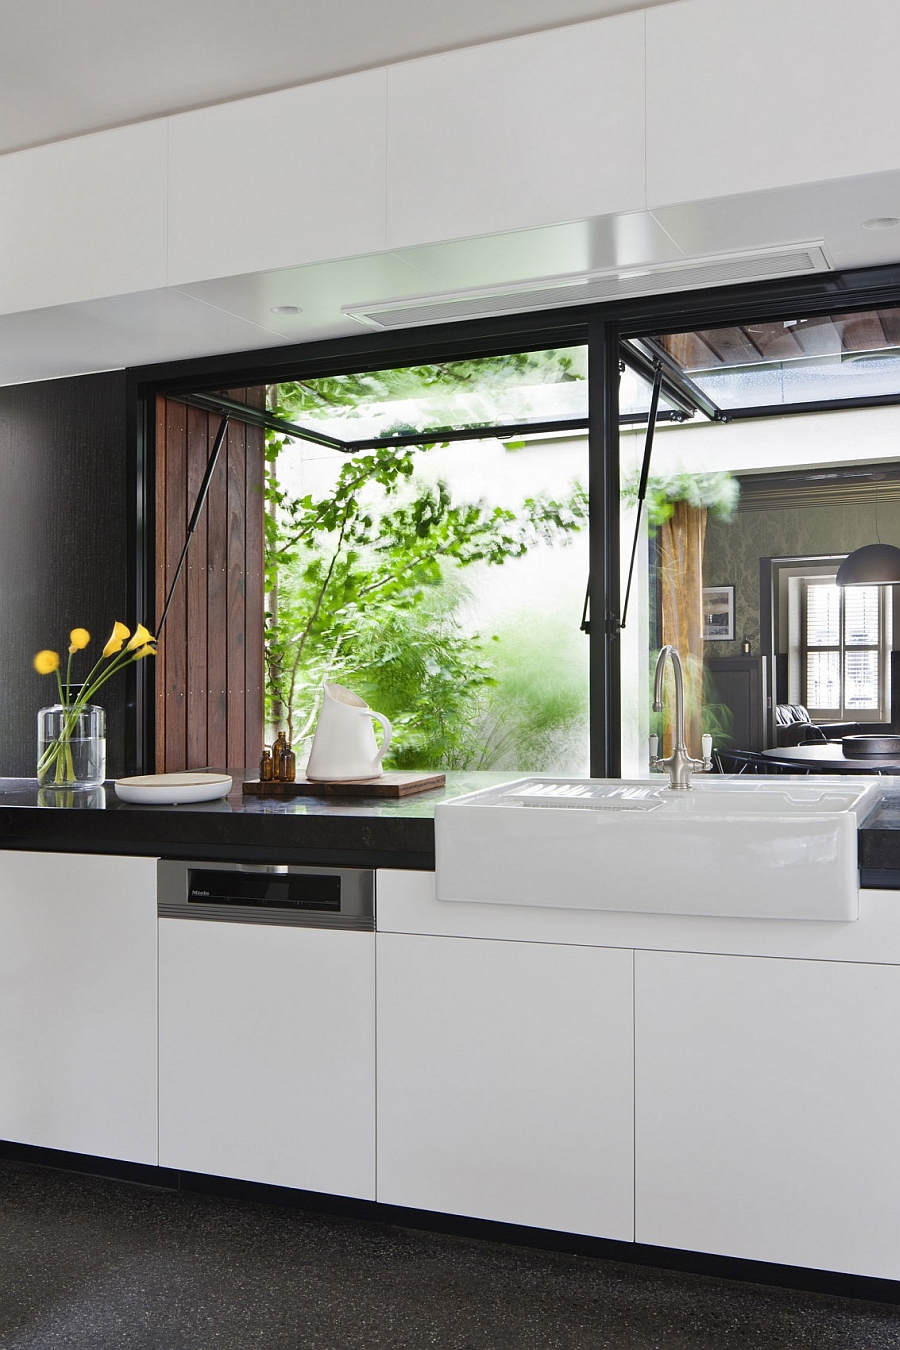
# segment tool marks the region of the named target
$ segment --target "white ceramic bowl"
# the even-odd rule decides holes
[[[193,772],[175,772],[131,777],[115,780],[116,794],[126,802],[148,805],[182,804],[209,801],[227,796],[234,784],[231,776],[215,773]]]

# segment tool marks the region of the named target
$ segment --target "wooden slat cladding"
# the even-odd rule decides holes
[[[231,422],[160,641],[156,669],[156,771],[161,772],[208,767],[220,769],[256,766],[264,732],[263,649],[264,582],[263,541],[264,432],[237,422]],[[160,617],[185,538],[189,520],[220,423],[219,417],[159,396],[157,403],[156,456],[156,606]],[[227,391],[230,398],[264,407],[265,388]]]

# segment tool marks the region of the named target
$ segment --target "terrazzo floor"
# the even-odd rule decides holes
[[[900,1350],[900,1307],[784,1290],[396,1228],[386,1225],[71,1174],[17,1162],[0,1162],[0,1350],[292,1350],[674,1350]]]

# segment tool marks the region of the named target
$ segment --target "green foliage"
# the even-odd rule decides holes
[[[354,689],[391,718],[395,735],[385,764],[390,768],[517,769],[552,772],[564,768],[581,747],[572,742],[587,741],[587,698],[586,650],[578,646],[580,635],[558,619],[538,620],[529,611],[489,642],[462,631],[455,613],[467,592],[454,577],[431,593],[412,611],[393,612],[388,623],[383,608],[362,622],[353,637]]]
[[[727,522],[732,518],[737,508],[740,492],[740,483],[729,472],[681,472],[662,477],[650,477],[647,484],[646,505],[648,523],[655,528],[672,517],[675,502],[684,501],[695,507],[705,507],[714,518]],[[623,483],[622,499],[633,505],[637,503],[640,475],[638,471]]]
[[[266,637],[267,712],[271,723],[286,723],[290,739],[295,742],[311,731],[317,711],[317,695],[323,681],[352,675],[352,685],[396,724],[396,745],[390,758],[394,767],[466,767],[476,755],[487,691],[496,680],[485,639],[465,633],[456,614],[463,591],[452,582],[459,569],[478,563],[496,567],[523,555],[538,542],[564,542],[587,523],[587,496],[577,483],[565,498],[532,497],[517,511],[480,501],[455,502],[446,484],[414,481],[414,458],[428,449],[386,446],[347,459],[326,497],[292,496],[278,479],[278,459],[286,442],[272,435],[267,444],[266,584],[270,598]]]
[[[500,633],[495,658],[495,683],[487,692],[478,741],[478,759],[469,767],[552,772],[571,771],[571,764],[588,756],[588,696],[587,643],[574,626],[556,617],[540,618],[527,611]]]
[[[464,592],[451,581],[426,593],[415,607],[407,610],[383,603],[361,611],[350,645],[354,690],[389,717],[395,730],[385,767],[400,769],[421,768],[463,769],[473,767],[480,735],[481,715],[487,691],[497,683],[484,640],[464,633],[455,614]]]
[[[481,425],[492,420],[491,403],[497,394],[523,386],[586,380],[586,348],[578,347],[569,349],[521,353],[311,379],[284,383],[278,386],[279,414],[293,420],[330,412],[348,418],[379,404],[427,398],[431,429],[438,430],[451,426]],[[485,416],[469,421],[459,419],[459,395],[465,395]],[[381,433],[385,436],[419,430],[399,420]]]

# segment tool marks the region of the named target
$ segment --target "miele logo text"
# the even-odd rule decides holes
[[[191,893],[194,895],[204,896],[208,896],[210,894],[208,890],[193,889]]]

